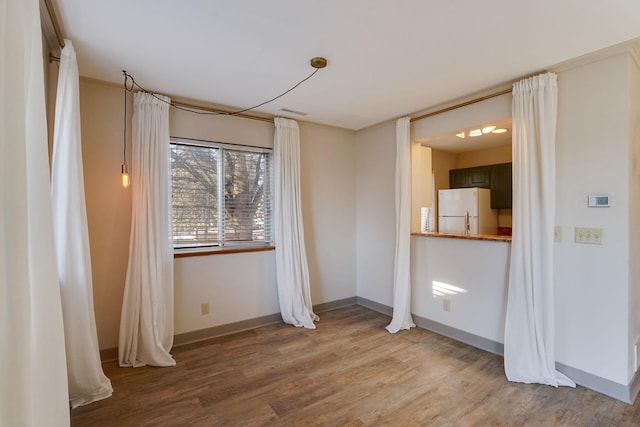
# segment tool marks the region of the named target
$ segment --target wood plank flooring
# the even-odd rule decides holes
[[[316,330],[307,330],[280,324],[177,348],[172,351],[178,365],[170,368],[119,368],[115,362],[104,364],[105,372],[112,382],[115,394],[110,398],[72,411],[71,426],[130,426],[398,426],[640,426],[640,400],[631,406],[581,387],[575,389],[508,383],[503,375],[503,358],[421,329],[390,334],[383,328],[390,322],[388,317],[357,305],[321,314]]]

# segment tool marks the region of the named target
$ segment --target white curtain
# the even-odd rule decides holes
[[[63,324],[60,291],[57,278],[50,190],[42,41],[38,0],[0,0],[0,141],[0,425],[25,427],[38,426],[69,426],[68,391]]]
[[[396,151],[395,186],[396,236],[394,273],[393,304],[393,314],[392,321],[385,329],[394,334],[400,330],[415,327],[411,315],[411,292],[410,259],[411,209],[411,160],[410,119],[407,117],[396,120]]]
[[[113,391],[109,380],[103,373],[99,351],[94,311],[90,252],[84,186],[80,128],[79,89],[79,79],[75,51],[70,40],[66,40],[61,54],[55,111],[54,139],[52,168],[52,194],[53,217],[58,273],[62,301],[65,336],[70,404],[73,408],[109,397]]]
[[[314,322],[320,319],[314,314],[311,301],[309,275],[305,246],[301,206],[300,185],[300,141],[297,121],[283,118],[275,118],[274,159],[275,170],[274,189],[275,206],[274,211],[274,231],[277,283],[281,315],[284,321],[297,327],[315,328]]]
[[[169,98],[148,93],[134,93],[134,100],[131,174],[132,210],[128,267],[122,308],[119,341],[119,366],[174,366],[175,362],[169,352],[173,343],[173,249],[171,239],[170,171],[169,167],[170,145],[169,138]]]
[[[505,335],[505,372],[509,381],[555,385],[576,386],[573,382],[555,369],[554,326],[553,234],[555,219],[555,146],[557,111],[557,76],[551,72],[520,81],[513,86],[513,227]]]

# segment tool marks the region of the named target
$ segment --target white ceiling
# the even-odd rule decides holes
[[[512,144],[512,118],[507,118],[490,122],[480,123],[468,127],[444,134],[427,137],[418,140],[422,145],[444,151],[455,153],[460,153],[495,148]],[[496,129],[507,129],[506,133],[488,133],[473,137],[469,136],[470,131],[480,129],[491,125],[496,126]],[[465,137],[462,139],[455,135],[464,131]]]
[[[144,88],[172,96],[240,108],[252,106],[280,94],[313,72],[308,60],[316,56],[327,57],[329,64],[312,78],[284,97],[256,111],[337,126],[355,130],[405,115],[540,71],[567,60],[626,41],[640,37],[640,0],[461,0],[457,1],[435,0],[182,0],[56,0],[66,35],[75,44],[81,76],[123,84],[122,70],[127,70]],[[309,113],[304,117],[282,112],[282,108]]]

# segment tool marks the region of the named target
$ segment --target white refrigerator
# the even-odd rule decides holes
[[[490,200],[490,190],[483,188],[462,188],[458,189],[438,190],[438,231],[442,233],[457,233],[464,234],[466,227],[466,213],[468,213],[470,234],[486,234],[493,235],[497,234],[497,210],[491,209]]]

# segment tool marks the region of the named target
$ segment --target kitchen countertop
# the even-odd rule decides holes
[[[494,235],[478,234],[467,234],[442,233],[436,232],[423,232],[421,233],[411,233],[412,236],[434,237],[441,238],[453,238],[457,239],[480,240],[487,241],[510,242],[512,240],[511,236]]]

